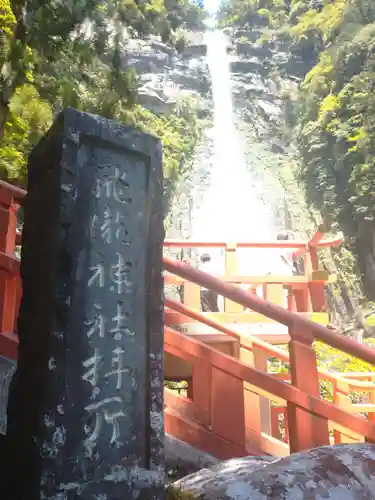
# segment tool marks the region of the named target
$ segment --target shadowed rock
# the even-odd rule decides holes
[[[164,444],[165,446],[165,451],[167,470],[168,474],[175,479],[194,473],[205,467],[210,467],[221,462],[211,455],[190,446],[184,442],[177,439],[169,435],[166,435]]]
[[[195,494],[202,500],[264,500],[268,499],[287,500],[368,500],[375,499],[375,449],[374,445],[358,444],[318,448],[298,453],[286,458],[276,459],[272,457],[247,457],[239,459],[233,459],[178,480],[174,485]]]

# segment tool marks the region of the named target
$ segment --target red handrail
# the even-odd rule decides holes
[[[18,187],[4,181],[0,181],[0,190],[4,190],[8,192],[14,199],[20,202],[25,196],[27,192],[24,190]]]
[[[320,340],[350,355],[355,356],[371,364],[375,365],[375,350],[358,343],[351,339],[338,335],[331,330],[299,315],[291,312],[277,305],[262,299],[253,294],[247,292],[235,285],[223,282],[212,276],[175,259],[168,257],[164,257],[163,260],[165,270],[177,275],[205,288],[211,289],[222,296],[257,312],[289,327],[291,338],[298,336],[299,327],[301,333],[306,334],[306,330],[310,331],[312,336],[317,340]]]
[[[227,335],[237,340],[241,343],[241,347],[251,350],[255,345],[270,355],[268,356],[273,356],[287,363],[291,362],[289,353],[252,335],[243,335],[232,328],[221,322],[204,315],[202,312],[196,311],[179,302],[165,297],[164,302],[165,307],[180,313]],[[369,388],[373,389],[375,386],[373,382],[366,382],[346,380],[347,373],[340,374],[335,373],[319,368],[318,372],[321,378],[335,383],[339,380],[347,382],[354,388],[360,390],[364,390]],[[375,377],[375,372],[365,374],[367,378],[371,376]],[[359,379],[363,374],[359,371],[357,374]]]
[[[340,245],[343,241],[342,238],[334,238],[336,239],[319,241],[314,244],[305,241],[301,240],[283,240],[240,242],[236,242],[236,248],[248,248],[291,249],[299,249],[303,251],[308,251],[310,245],[319,248],[323,248]],[[225,248],[228,242],[220,241],[213,242],[193,240],[183,240],[165,239],[163,246],[167,248]]]

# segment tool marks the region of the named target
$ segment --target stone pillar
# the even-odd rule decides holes
[[[8,413],[7,453],[6,462],[12,500],[66,499],[115,500],[123,499],[156,500],[163,498],[164,482],[162,245],[164,236],[162,212],[162,156],[160,140],[100,117],[68,109],[59,116],[49,132],[31,154],[29,162],[28,194],[26,198],[21,273],[23,284],[23,295],[18,325],[20,342],[17,371],[11,386]]]

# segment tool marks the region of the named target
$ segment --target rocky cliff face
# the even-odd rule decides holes
[[[289,57],[288,46],[281,41],[277,45],[273,42],[261,47],[258,42],[259,34],[257,30],[252,31],[225,29],[230,41],[228,48],[236,122],[244,147],[247,166],[254,180],[252,190],[249,196],[255,196],[268,207],[277,226],[281,229],[292,229],[302,238],[309,238],[321,221],[319,214],[311,210],[306,204],[304,188],[297,179],[298,155],[286,125],[291,104],[296,97],[300,78],[304,70],[298,59]],[[200,207],[210,184],[210,173],[212,169],[212,129],[208,127],[200,145],[197,149],[194,164],[179,186],[176,194],[168,236],[172,238],[191,237],[194,222],[194,213],[199,214]],[[178,64],[177,72],[171,78],[179,78],[179,66],[199,68],[187,72],[189,82],[200,74],[204,74],[204,92],[196,85],[189,83],[190,89],[200,96],[202,109],[211,111],[213,106],[209,72],[201,35],[194,34],[198,42],[187,53]],[[339,281],[336,291],[328,290],[328,297],[335,315],[335,322],[342,324],[352,320],[356,307],[355,294],[360,295],[360,291],[349,290],[344,280]],[[328,251],[325,255],[324,264],[333,274],[337,271]],[[195,59],[191,59],[191,53],[195,54]],[[251,218],[254,214],[249,213],[247,217]]]
[[[185,98],[192,98],[197,100],[198,106],[198,112],[204,115],[205,111],[205,95],[209,89],[209,83],[207,63],[205,59],[205,47],[202,43],[202,33],[187,33],[187,47],[180,52],[168,45],[163,43],[156,37],[151,37],[147,40],[135,39],[130,39],[124,49],[124,61],[127,67],[135,69],[139,78],[138,103],[158,115],[167,115],[173,112],[180,99]]]

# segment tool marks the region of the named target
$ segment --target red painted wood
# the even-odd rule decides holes
[[[215,434],[232,442],[245,449],[246,447],[245,412],[244,395],[243,380],[229,375],[229,374],[213,366],[212,373],[212,429]]]
[[[163,261],[165,270],[174,273],[199,285],[213,290],[227,298],[287,326],[295,325],[310,330],[315,339],[323,341],[330,345],[362,360],[375,365],[375,351],[372,349],[349,338],[341,336],[329,329],[312,321],[297,315],[280,306],[273,304],[245,291],[239,287],[228,283],[224,283],[210,275],[185,264],[180,261],[164,256]],[[298,336],[298,328],[294,334]]]
[[[14,257],[17,219],[16,213],[17,209],[11,190],[4,189],[0,187],[0,287],[0,332],[14,332],[14,323],[16,315],[17,299],[17,286],[18,280],[17,275],[19,272],[19,261]],[[0,346],[1,352],[4,352],[5,348],[9,349],[9,346],[5,347],[5,340],[2,340]]]
[[[199,362],[194,363],[193,368],[192,393],[192,398],[195,405],[195,416],[200,422],[207,426],[212,426],[212,420],[211,398],[212,390],[212,368],[211,363],[201,359]]]
[[[165,432],[185,442],[194,447],[212,455],[221,460],[251,455],[256,456],[265,455],[261,450],[253,447],[248,449],[243,448],[215,434],[210,430],[205,428],[198,423],[182,417],[172,409],[166,408],[164,413],[165,427]]]
[[[299,327],[290,328],[291,341],[289,343],[289,350],[291,365],[291,379],[294,386],[308,394],[316,398],[320,398],[318,375],[316,360],[316,356],[312,346],[314,339],[310,331],[306,329],[298,331],[298,339],[294,329]],[[328,419],[312,413],[303,408],[288,401],[287,406],[289,438],[290,449],[291,453],[306,449],[330,444],[329,438]]]

